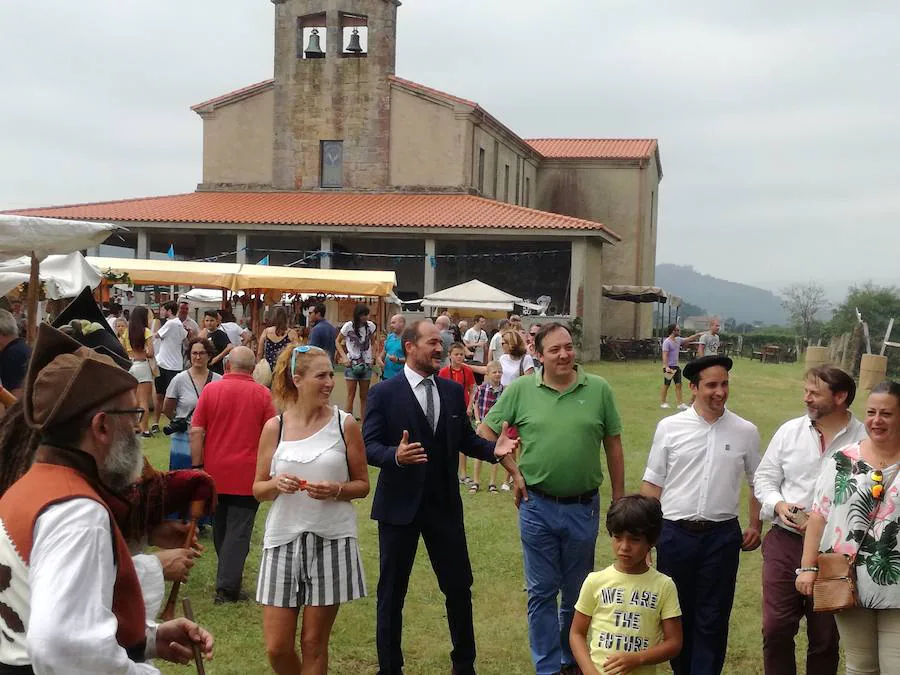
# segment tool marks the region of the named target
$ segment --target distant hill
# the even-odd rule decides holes
[[[656,285],[681,297],[692,304],[704,307],[709,313],[725,318],[733,317],[738,323],[748,323],[759,321],[765,324],[780,325],[787,323],[787,317],[781,305],[781,298],[770,291],[760,288],[721,279],[699,273],[691,266],[684,266],[672,264],[661,264],[656,266]]]

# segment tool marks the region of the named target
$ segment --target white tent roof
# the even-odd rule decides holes
[[[522,299],[498,289],[476,279],[430,294],[424,297],[421,303],[423,307],[461,308],[512,312],[515,304],[522,304]]]
[[[99,271],[88,263],[78,251],[67,255],[50,255],[41,261],[39,267],[39,277],[45,288],[47,297],[52,299],[76,297],[86,285],[93,289],[99,285],[102,277]],[[4,295],[19,285],[30,280],[30,257],[25,256],[17,259],[0,262],[0,295]]]
[[[99,245],[117,229],[124,229],[112,224],[0,214],[0,257],[6,259],[34,255],[39,259],[55,254],[66,254]]]

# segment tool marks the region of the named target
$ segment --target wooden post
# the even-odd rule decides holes
[[[36,340],[37,334],[37,313],[40,281],[39,272],[39,266],[40,262],[34,252],[32,252],[30,263],[30,273],[28,291],[26,300],[27,322],[27,341],[29,345],[33,346]]]

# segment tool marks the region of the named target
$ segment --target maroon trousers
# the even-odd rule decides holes
[[[794,639],[798,631],[801,618],[806,616],[808,641],[806,673],[818,675],[836,675],[839,661],[839,637],[833,615],[812,612],[812,600],[798,593],[795,587],[795,571],[801,564],[803,541],[802,537],[777,526],[772,526],[766,535],[762,544],[763,560],[763,643],[764,671],[766,675],[797,675]]]

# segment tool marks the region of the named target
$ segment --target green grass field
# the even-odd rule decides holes
[[[529,655],[521,553],[515,509],[510,493],[490,494],[484,490],[475,496],[463,495],[466,525],[474,578],[473,597],[478,647],[478,671],[486,675],[533,672]],[[196,618],[213,631],[216,641],[215,658],[206,671],[217,675],[270,673],[263,644],[261,610],[255,603],[213,606],[216,557],[208,534],[203,541],[208,548],[183,591],[191,598]],[[674,411],[658,408],[659,363],[594,363],[589,369],[606,377],[614,389],[624,424],[627,492],[638,490],[655,425],[661,417]],[[330,671],[339,675],[377,671],[375,643],[375,592],[378,576],[378,549],[376,525],[369,517],[371,497],[357,504],[361,544],[370,597],[344,606],[338,615],[330,646]],[[802,413],[802,364],[765,364],[739,359],[732,373],[730,408],[758,425],[765,446],[780,423]],[[404,649],[408,675],[449,674],[449,638],[444,612],[444,604],[422,544],[416,563],[405,608]],[[743,553],[731,624],[726,673],[761,674],[761,553]],[[255,591],[266,508],[260,509],[244,577],[245,590]],[[146,452],[156,467],[168,467],[168,443],[161,435],[146,443]],[[608,537],[601,527],[595,566],[604,567],[612,561]],[[167,665],[162,668],[165,673],[186,672],[182,667]],[[343,401],[343,388],[334,392],[333,401]],[[602,502],[608,503],[609,491],[604,484]],[[378,472],[371,470],[372,492]],[[744,506],[741,523],[747,522]]]

